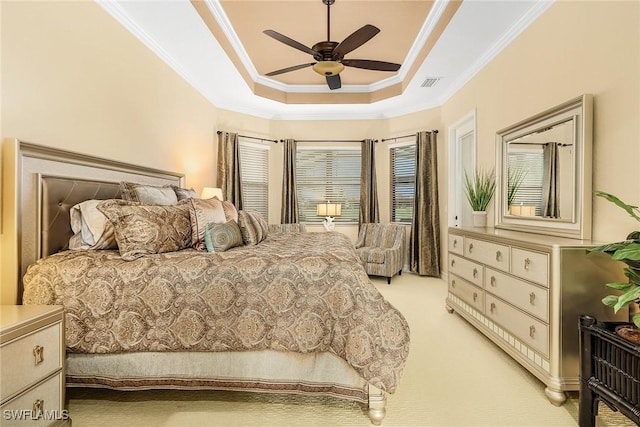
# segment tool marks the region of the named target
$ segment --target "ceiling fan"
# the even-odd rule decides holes
[[[312,67],[315,72],[325,77],[329,88],[332,90],[341,88],[341,79],[339,73],[343,71],[344,66],[372,70],[394,72],[401,68],[400,64],[374,60],[354,59],[344,59],[345,55],[361,46],[381,31],[377,27],[368,24],[355,31],[340,43],[330,40],[330,7],[336,0],[321,0],[327,7],[327,41],[318,42],[310,48],[288,37],[273,30],[265,30],[263,33],[289,46],[311,55],[316,62],[301,64],[281,69],[267,73],[266,76],[273,76],[305,68]]]

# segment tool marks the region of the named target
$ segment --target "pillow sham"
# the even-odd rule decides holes
[[[204,238],[206,248],[208,252],[223,252],[231,248],[244,245],[243,244],[242,234],[238,225],[234,220],[230,220],[223,224],[212,223],[206,224]]]
[[[175,251],[187,248],[191,245],[191,226],[188,206],[184,203],[171,206],[145,205],[136,202],[121,200],[109,200],[98,204],[97,208],[108,218],[114,227],[116,240],[122,259],[129,261],[134,260],[148,254],[156,254]]]
[[[194,248],[200,250],[205,250],[206,246],[204,240],[204,235],[207,224],[212,223],[223,224],[227,221],[222,202],[215,197],[210,199],[187,199],[186,203],[189,209],[191,232],[191,243]]]
[[[226,201],[222,201],[222,204],[226,220],[228,221],[231,220],[235,221],[237,224],[238,220],[238,212],[236,208],[233,204],[232,202],[225,200]]]
[[[199,198],[197,192],[192,188],[188,188],[190,189],[183,188],[173,185],[169,186],[172,188],[175,193],[177,197],[178,202],[179,201],[190,198]]]
[[[91,250],[114,249],[118,248],[115,236],[115,231],[113,225],[104,214],[97,209],[97,205],[105,200],[87,200],[73,206],[70,211],[70,217],[71,227],[74,234],[69,241],[69,249],[74,250]]]
[[[266,239],[268,232],[268,225],[259,212],[255,211],[247,211],[239,210],[238,215],[239,220],[238,223],[241,231],[244,244],[249,245],[255,245]]]
[[[174,205],[178,203],[178,198],[173,188],[169,186],[157,186],[140,184],[122,181],[120,183],[121,195],[123,200],[133,201],[151,205]]]

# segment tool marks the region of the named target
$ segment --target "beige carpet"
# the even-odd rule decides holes
[[[409,358],[397,393],[388,397],[387,414],[382,426],[576,426],[578,404],[576,392],[562,408],[550,404],[544,394],[544,385],[460,317],[445,311],[446,284],[440,280],[404,274],[387,285],[384,279],[372,279],[377,287],[406,317],[411,327],[412,343]],[[117,392],[104,390],[73,389],[68,392],[70,413],[74,427],[118,425],[147,426],[371,426],[361,404],[329,398],[312,398],[230,392],[184,391]],[[601,415],[597,420],[599,426],[634,426],[631,422],[619,414],[613,414],[601,405]]]

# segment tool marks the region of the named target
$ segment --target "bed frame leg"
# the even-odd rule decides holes
[[[384,392],[376,387],[368,385],[369,390],[368,405],[368,415],[373,425],[377,426],[381,425],[382,421],[385,417],[386,413],[386,397]]]

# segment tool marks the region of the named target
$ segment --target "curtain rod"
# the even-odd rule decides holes
[[[310,142],[317,143],[328,142],[332,143],[339,142],[363,142],[365,141],[361,139],[359,140],[340,140],[320,139],[316,139],[310,140],[294,140],[297,142]],[[280,142],[284,142],[284,139],[281,139]],[[378,140],[374,140],[374,142],[378,143]]]
[[[392,140],[396,141],[396,140],[405,138],[414,137],[418,134],[416,133],[412,133],[414,134],[410,134],[394,137],[392,137],[381,139],[382,142],[384,142]],[[432,132],[437,134],[438,132],[438,130],[433,130]]]
[[[250,136],[238,134],[238,137],[257,140],[262,141],[274,142],[276,143],[279,141],[275,140],[272,140],[267,138],[263,138]],[[217,134],[219,135],[223,132],[221,131],[217,131]]]

